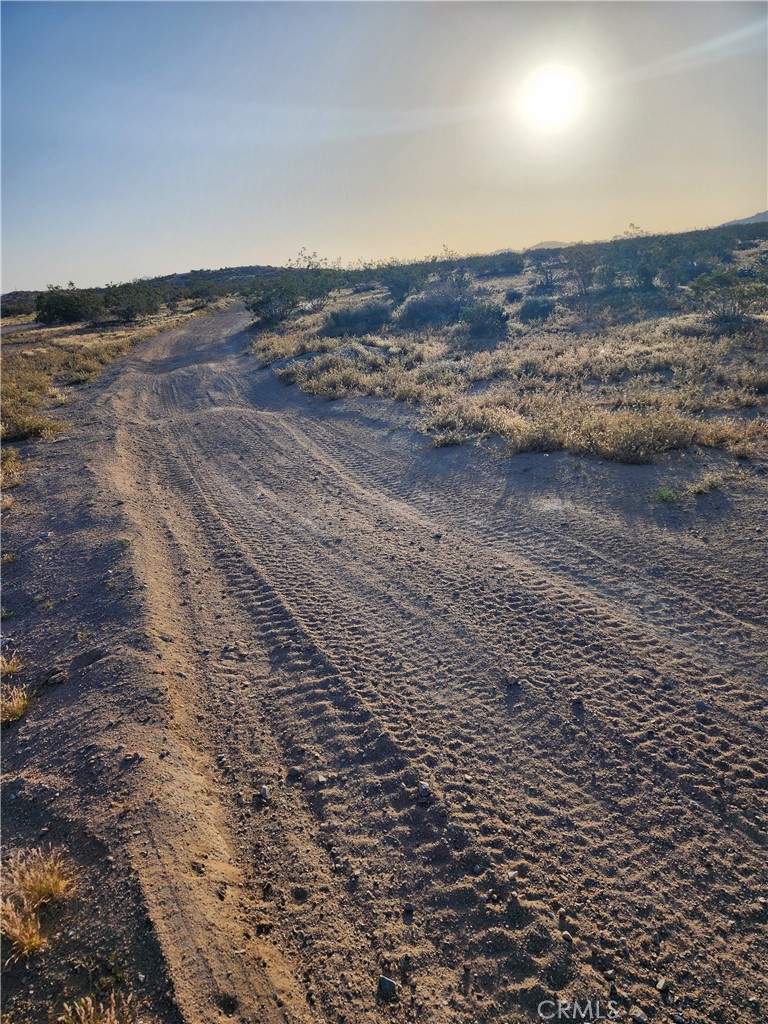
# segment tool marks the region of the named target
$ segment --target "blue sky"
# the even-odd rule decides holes
[[[761,3],[186,3],[32,3],[2,3],[3,101],[3,290],[74,281],[83,286],[199,267],[285,262],[303,247],[345,260],[424,256],[447,247],[463,252],[522,247],[546,239],[610,238],[633,222],[649,230],[683,230],[753,213],[766,207],[766,6]],[[574,68],[587,86],[581,115],[556,136],[542,137],[516,115],[515,99],[527,76],[552,60]]]

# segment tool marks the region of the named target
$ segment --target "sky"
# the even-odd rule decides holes
[[[448,249],[461,253],[517,249],[548,240],[571,241],[610,238],[634,224],[648,231],[677,231],[714,225],[768,208],[767,4],[752,2],[346,2],[4,2],[2,6],[2,290],[35,289],[72,280],[82,287],[198,268],[285,263],[303,248],[348,265],[358,260],[424,257]],[[553,93],[554,127],[526,102],[540,70],[556,67],[567,83]]]

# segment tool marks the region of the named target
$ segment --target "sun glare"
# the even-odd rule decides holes
[[[519,95],[519,109],[525,122],[536,130],[544,132],[553,132],[566,127],[576,119],[582,110],[584,98],[584,85],[579,75],[573,70],[559,66],[540,67],[525,81]]]

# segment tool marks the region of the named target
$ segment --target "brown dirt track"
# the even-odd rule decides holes
[[[768,987],[761,971],[766,913],[765,590],[767,477],[669,509],[647,498],[650,488],[700,473],[703,455],[677,453],[656,466],[625,467],[557,454],[509,457],[498,444],[436,450],[411,427],[408,409],[371,398],[327,403],[285,387],[247,355],[246,315],[236,306],[149,340],[70,404],[72,431],[60,441],[28,448],[28,480],[5,537],[18,559],[5,572],[9,632],[38,674],[65,665],[67,681],[43,688],[24,720],[5,730],[6,842],[33,842],[41,833],[67,846],[82,867],[81,906],[91,900],[95,922],[73,921],[66,943],[90,942],[122,950],[127,980],[147,1000],[146,1020],[209,1022],[535,1021],[541,999],[608,998],[613,982],[621,1018],[638,1006],[652,1021],[758,1022],[768,1008]],[[40,963],[8,969],[7,997],[19,1020],[53,1020],[68,981],[55,945]],[[396,1001],[376,1001],[380,973],[399,982]]]

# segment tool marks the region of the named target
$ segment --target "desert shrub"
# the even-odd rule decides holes
[[[512,304],[522,300],[525,294],[520,290],[516,288],[509,288],[505,294],[505,299],[507,303]]]
[[[37,293],[33,292],[24,292],[18,291],[5,294],[2,296],[1,301],[2,317],[7,318],[29,315],[35,312],[37,297]]]
[[[321,333],[328,337],[361,336],[379,332],[389,320],[391,312],[390,306],[382,302],[369,302],[364,305],[356,307],[350,306],[340,308],[331,312],[326,316]]]
[[[130,323],[140,318],[154,315],[159,312],[162,301],[162,296],[159,290],[141,282],[123,284],[107,286],[104,293],[103,303],[110,316],[123,323]]]
[[[500,305],[492,303],[482,303],[462,308],[460,320],[467,325],[469,337],[475,340],[501,340],[507,336],[507,327],[508,315]]]
[[[287,273],[273,279],[259,279],[255,284],[252,292],[245,304],[247,309],[253,314],[261,326],[272,327],[281,323],[296,311],[301,301],[296,279],[292,279]]]
[[[49,285],[47,291],[38,293],[36,305],[36,320],[46,324],[63,323],[68,324],[73,323],[92,322],[99,319],[104,313],[104,299],[100,293],[92,289],[79,289],[71,281],[67,287]]]
[[[375,268],[373,275],[380,284],[388,289],[391,297],[396,303],[400,304],[410,295],[422,288],[427,278],[428,271],[424,264],[388,263]]]
[[[502,252],[485,256],[468,258],[467,263],[478,277],[499,277],[519,275],[524,271],[524,259],[519,253],[511,252]]]
[[[552,313],[554,309],[554,302],[547,299],[531,297],[525,300],[522,304],[518,314],[519,319],[524,323],[528,323],[534,321],[541,321],[547,319]]]
[[[443,327],[459,321],[462,309],[471,303],[472,293],[465,285],[448,284],[431,289],[420,296],[412,298],[405,304],[398,317],[398,326],[405,329],[416,330],[433,327]]]

